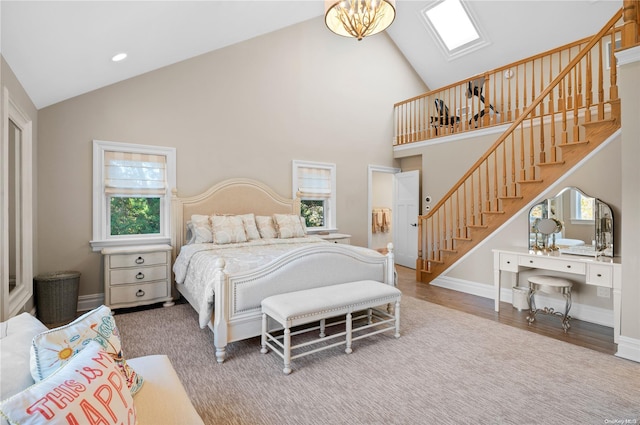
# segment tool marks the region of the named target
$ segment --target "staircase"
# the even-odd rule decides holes
[[[425,282],[430,282],[479,244],[508,220],[536,199],[559,178],[574,167],[620,128],[620,104],[616,82],[616,67],[607,65],[615,62],[612,50],[606,46],[616,44],[616,24],[622,18],[622,8],[597,34],[581,45],[580,49],[554,77],[552,67],[541,60],[539,74],[549,74],[549,82],[521,112],[517,106],[504,115],[514,118],[508,128],[487,151],[442,198],[426,215],[419,216],[418,255],[416,262],[416,279]],[[421,106],[408,107],[414,122],[410,125],[398,119],[398,128],[411,136],[407,139],[397,136],[397,140],[410,140],[442,134],[442,130],[434,132],[425,123],[433,124],[433,119],[428,120],[429,111],[415,113]],[[489,101],[484,104],[485,112],[480,124],[487,126],[496,124],[496,114],[489,114]],[[446,128],[447,132],[474,131],[461,119],[461,128]],[[410,101],[418,102],[426,108],[430,101],[416,98]],[[507,94],[507,105],[515,97]],[[463,98],[455,94],[450,99]]]

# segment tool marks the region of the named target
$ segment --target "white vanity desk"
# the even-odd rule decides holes
[[[512,248],[510,249],[494,249],[494,275],[495,297],[495,311],[499,313],[501,285],[501,271],[515,273],[517,283],[518,272],[529,269],[536,269],[563,272],[583,276],[585,276],[585,284],[611,288],[613,291],[614,340],[617,344],[620,331],[621,277],[621,262],[619,257],[599,257],[599,258],[558,253],[557,251],[552,253],[538,253],[525,248]]]

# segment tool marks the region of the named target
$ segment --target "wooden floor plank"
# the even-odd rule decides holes
[[[617,348],[613,336],[613,328],[573,319],[569,330],[565,335],[559,317],[540,314],[536,315],[536,321],[530,325],[526,319],[529,311],[518,311],[509,303],[501,302],[499,313],[494,311],[494,300],[439,287],[415,280],[415,270],[400,266],[396,266],[398,274],[398,288],[406,295],[461,311],[508,325],[608,354],[615,354]]]

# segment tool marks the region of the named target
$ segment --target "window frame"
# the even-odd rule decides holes
[[[592,212],[595,216],[595,198],[584,195],[576,191],[572,191],[570,197],[570,203],[571,207],[570,214],[570,218],[571,224],[584,225],[595,225],[595,218],[590,219],[584,219],[580,218],[581,216],[581,208],[582,210],[581,201],[582,198],[591,199],[592,205]],[[580,211],[580,217],[578,215],[578,211]]]
[[[336,164],[297,160],[292,160],[292,198],[297,198],[299,193],[298,182],[299,168],[315,168],[329,170],[331,178],[331,193],[329,197],[308,197],[300,198],[300,201],[305,200],[324,200],[324,226],[320,227],[308,227],[307,231],[311,234],[319,232],[333,232],[337,231],[336,194]],[[301,215],[301,209],[298,213]]]
[[[99,251],[104,247],[158,244],[166,244],[171,242],[171,189],[176,187],[176,149],[172,147],[166,147],[118,142],[93,140],[93,238],[90,242],[93,251]],[[110,204],[109,200],[114,194],[107,194],[105,190],[105,151],[113,151],[166,156],[166,189],[164,195],[160,195],[160,234],[130,235],[120,235],[114,236],[110,235],[110,229],[109,214]]]

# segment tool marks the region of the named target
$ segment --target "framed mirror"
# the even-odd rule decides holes
[[[33,294],[33,280],[32,179],[32,122],[11,99],[8,91],[5,87],[2,92],[2,128],[0,166],[2,172],[0,206],[0,232],[2,244],[0,259],[0,320],[4,321],[20,312]]]
[[[611,208],[599,199],[586,194],[576,187],[565,187],[555,197],[546,199],[532,207],[529,212],[529,249],[541,252],[549,252],[558,251],[569,254],[592,256],[604,256],[613,257],[613,216]]]

